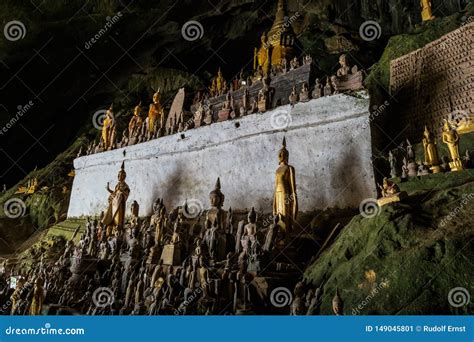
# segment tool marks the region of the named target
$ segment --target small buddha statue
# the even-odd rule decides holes
[[[336,287],[336,293],[332,301],[332,306],[334,314],[338,316],[343,315],[344,305],[342,298],[340,297],[338,289]]]
[[[308,85],[305,81],[302,86],[302,88],[299,95],[299,101],[301,102],[305,102],[309,101],[309,92]]]
[[[425,124],[423,137],[422,141],[423,143],[425,159],[425,164],[428,165],[433,173],[437,173],[441,171],[439,164],[440,164],[435,139],[433,135]]]
[[[331,81],[329,77],[327,77],[326,80],[326,84],[323,91],[324,96],[329,96],[333,94],[333,90]]]
[[[150,104],[147,121],[147,134],[149,138],[154,135],[158,129],[163,128],[165,120],[164,119],[164,111],[162,106],[160,102],[161,96],[160,89],[158,89],[153,96],[153,102],[154,103]]]
[[[143,120],[140,115],[141,113],[141,101],[134,109],[133,115],[129,123],[128,128],[128,133],[129,141],[131,144],[135,144],[137,142],[139,134],[140,134],[143,121]]]
[[[378,186],[380,187],[382,197],[377,200],[378,206],[382,206],[390,203],[399,202],[408,196],[405,191],[400,191],[399,186],[395,183],[389,180],[385,177],[383,180],[383,184]]]
[[[338,77],[345,76],[349,75],[351,72],[351,68],[348,63],[348,59],[346,54],[342,54],[339,58],[339,60],[340,68],[338,69],[336,74]]]
[[[213,121],[213,112],[212,105],[205,105],[204,110],[205,108],[204,114],[204,118],[203,120],[206,125],[210,125]]]
[[[212,81],[210,89],[211,96],[217,96],[221,95],[225,93],[227,87],[226,82],[223,76],[220,68],[219,67],[217,74],[217,75]]]
[[[462,160],[459,151],[459,141],[460,139],[458,133],[450,125],[448,121],[445,118],[443,121],[442,138],[443,142],[447,145],[450,155],[452,161],[449,164],[451,171],[459,171],[463,170]]]
[[[240,116],[244,116],[247,115],[249,106],[249,101],[250,103],[249,96],[249,92],[247,87],[246,87],[242,96],[242,105],[240,108]]]
[[[44,280],[42,277],[38,277],[35,281],[33,296],[29,311],[30,315],[40,315],[41,313],[42,308],[44,300],[45,294],[43,286],[44,286]]]
[[[244,250],[254,243],[256,242],[257,227],[256,223],[257,219],[257,215],[253,206],[252,208],[248,215],[248,223],[244,226],[244,230],[242,240],[242,246],[244,246]]]
[[[224,201],[225,197],[221,190],[220,178],[218,178],[216,182],[215,189],[210,192],[209,197],[211,207],[208,211],[207,216],[210,222],[216,222],[220,229],[226,228],[222,226],[226,223],[226,214],[222,208]]]
[[[278,153],[279,165],[275,173],[275,189],[273,203],[273,214],[278,215],[280,230],[285,234],[287,239],[289,234],[292,230],[293,222],[296,218],[298,210],[298,204],[296,192],[295,170],[294,167],[288,164],[289,154],[288,150],[286,148],[286,140],[284,137],[281,150],[280,148],[279,155]]]
[[[112,104],[106,112],[105,118],[103,122],[102,129],[101,140],[104,150],[110,150],[112,149],[115,142],[116,128],[114,116],[113,111],[113,106]]]
[[[296,56],[291,60],[290,65],[290,70],[293,70],[299,68],[300,66],[299,62],[297,57]]]
[[[323,92],[323,86],[321,83],[319,78],[316,78],[313,92],[312,93],[312,98],[315,99],[322,97],[324,95]]]
[[[120,229],[124,227],[125,216],[126,202],[128,197],[130,193],[130,189],[125,181],[126,177],[126,173],[124,167],[124,161],[118,174],[118,182],[113,190],[111,190],[108,182],[106,189],[110,194],[108,201],[108,207],[101,222],[103,224],[107,227],[107,236],[111,236],[112,232],[112,229]]]
[[[432,13],[432,4],[431,0],[420,0],[421,13],[422,21],[427,21],[432,20],[435,18]]]
[[[293,86],[289,98],[289,102],[291,106],[294,106],[298,101],[298,94],[296,88],[296,86]]]

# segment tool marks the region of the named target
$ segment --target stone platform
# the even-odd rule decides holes
[[[129,147],[78,158],[74,162],[76,173],[72,189],[68,218],[88,215],[97,215],[106,208],[108,195],[105,187],[108,181],[111,187],[115,186],[120,165],[124,161],[127,174],[127,182],[131,189],[128,204],[136,200],[140,203],[140,216],[150,215],[153,201],[158,197],[163,197],[168,208],[180,205],[187,199],[190,205],[196,205],[204,209],[208,207],[208,194],[214,187],[217,177],[221,178],[222,190],[225,195],[224,208],[244,209],[254,206],[256,210],[271,212],[274,183],[274,173],[278,165],[278,152],[285,135],[291,163],[295,168],[300,211],[309,211],[331,207],[358,207],[361,200],[375,196],[375,185],[371,160],[372,155],[370,130],[368,126],[369,114],[369,100],[341,94],[296,104],[292,109],[288,104],[262,114],[253,114],[234,120],[217,123]]]

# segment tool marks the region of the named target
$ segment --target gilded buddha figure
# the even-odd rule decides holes
[[[298,204],[296,192],[295,171],[294,167],[288,164],[289,154],[288,150],[286,148],[286,139],[284,138],[278,157],[279,161],[279,166],[276,171],[275,176],[275,190],[273,204],[273,214],[279,216],[279,226],[281,227],[281,231],[285,232],[286,238],[288,238],[288,234],[292,231],[292,223],[296,218],[298,210]]]
[[[425,127],[422,141],[423,143],[425,159],[425,162],[430,168],[433,173],[437,173],[441,171],[439,164],[439,160],[437,148],[435,139],[433,135],[426,125]]]
[[[111,190],[108,182],[107,185],[106,190],[110,193],[108,201],[108,207],[102,220],[102,224],[104,224],[107,228],[107,236],[111,235],[113,230],[119,230],[124,227],[125,217],[126,202],[130,193],[130,189],[125,181],[126,177],[126,173],[124,167],[124,161],[118,174],[118,182],[114,189],[115,190]]]
[[[425,21],[433,20],[435,18],[432,13],[432,4],[431,0],[420,0],[420,3],[422,20]]]
[[[111,105],[109,109],[106,112],[102,127],[101,142],[104,150],[108,150],[112,149],[115,142],[116,127],[113,112],[113,105]]]
[[[452,128],[447,120],[443,120],[442,138],[443,142],[447,145],[450,155],[452,162],[448,163],[452,171],[459,171],[463,169],[461,158],[459,151],[459,142],[460,138],[456,130]]]
[[[33,296],[30,307],[29,311],[30,315],[40,315],[42,310],[45,295],[44,290],[44,280],[42,277],[38,277],[35,281]]]
[[[279,0],[278,3],[274,22],[268,33],[262,35],[261,40],[261,45],[259,49],[255,49],[254,56],[254,71],[262,70],[264,76],[266,76],[272,67],[280,69],[285,60],[291,60],[294,56],[294,51],[295,35],[287,14],[286,3],[284,0]]]
[[[226,82],[224,78],[220,68],[219,67],[217,74],[217,76],[213,78],[210,89],[211,96],[218,96],[224,94],[226,90]]]
[[[143,120],[140,115],[142,110],[141,105],[141,101],[134,109],[133,115],[129,123],[128,128],[128,135],[129,141],[136,140],[138,137],[140,133],[143,121]]]
[[[254,70],[262,72],[263,75],[268,75],[270,69],[271,63],[270,58],[271,60],[271,44],[269,44],[266,32],[264,32],[261,37],[261,45],[259,49],[255,48],[254,53]]]
[[[164,127],[164,111],[160,102],[161,96],[160,89],[158,89],[153,96],[153,102],[154,103],[150,104],[147,121],[147,127],[148,135],[152,135],[160,128]]]

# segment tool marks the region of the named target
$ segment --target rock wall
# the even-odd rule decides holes
[[[390,84],[391,95],[397,97],[398,103],[396,111],[401,121],[406,127],[405,135],[412,141],[417,142],[421,140],[424,126],[428,126],[432,131],[441,134],[442,120],[461,121],[468,123],[474,115],[474,106],[473,102],[474,94],[474,49],[474,23],[468,23],[444,36],[409,54],[391,61]]]
[[[114,186],[121,163],[125,160],[126,180],[131,189],[128,204],[137,199],[140,205],[140,215],[150,215],[153,200],[161,196],[168,207],[180,205],[187,199],[189,204],[204,209],[208,207],[208,194],[214,187],[217,177],[221,178],[222,190],[225,195],[225,208],[244,209],[254,205],[256,209],[271,212],[274,182],[274,172],[278,165],[277,155],[285,135],[291,163],[295,168],[300,211],[307,211],[329,207],[357,207],[362,199],[375,196],[375,186],[371,158],[372,154],[370,130],[367,123],[369,118],[369,100],[340,94],[297,104],[292,108],[288,105],[279,107],[263,114],[253,114],[235,120],[218,123],[129,147],[79,158],[74,161],[76,173],[72,189],[68,218],[99,214],[106,207],[108,195],[105,188],[108,181]]]

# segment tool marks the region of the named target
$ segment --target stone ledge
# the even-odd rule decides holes
[[[113,186],[121,163],[125,161],[128,183],[131,189],[129,203],[136,199],[139,203],[141,216],[150,214],[153,200],[158,197],[163,197],[168,207],[180,205],[187,199],[196,203],[204,209],[208,206],[208,193],[213,189],[216,178],[221,177],[223,191],[226,196],[225,207],[231,206],[235,209],[245,209],[251,206],[266,212],[271,210],[273,192],[274,172],[278,165],[277,157],[283,137],[286,135],[291,164],[295,167],[300,209],[304,211],[334,207],[357,207],[362,199],[375,196],[375,186],[370,161],[372,156],[370,131],[367,127],[369,100],[340,94],[296,104],[292,109],[288,104],[262,114],[255,114],[233,120],[217,123],[121,149],[78,158],[74,162],[76,173],[72,190],[68,218],[99,214],[106,207],[108,194],[105,189],[107,181]],[[279,126],[285,118],[291,121],[288,127]]]

